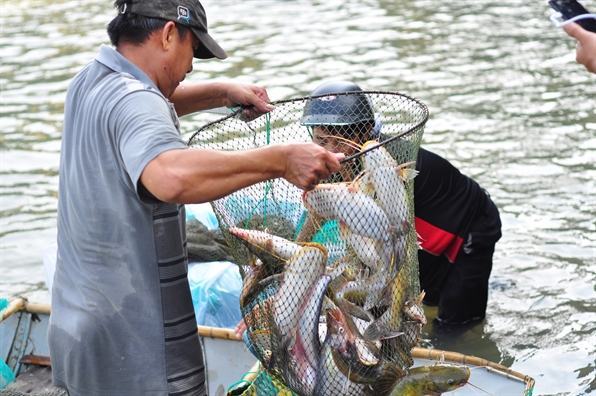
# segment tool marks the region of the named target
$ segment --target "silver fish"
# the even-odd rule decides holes
[[[328,310],[326,317],[327,333],[321,349],[321,353],[319,363],[315,389],[315,394],[319,396],[335,396],[339,395],[354,396],[360,396],[366,394],[368,386],[352,382],[348,377],[341,372],[337,366],[336,361],[339,357],[338,353],[346,353],[350,350],[355,348],[355,338],[350,332],[339,308],[333,308]]]
[[[319,322],[321,310],[327,287],[331,279],[329,276],[323,275],[313,287],[310,293],[308,294],[299,311],[301,319],[295,334],[287,351],[289,356],[290,362],[287,368],[290,374],[290,381],[288,381],[288,385],[302,394],[311,395],[314,391],[318,361],[320,353],[319,330]]]
[[[287,260],[300,250],[300,245],[275,235],[270,234],[266,232],[257,230],[249,230],[236,227],[230,227],[228,230],[231,234],[237,237],[251,245],[282,260]]]
[[[387,240],[387,237],[391,230],[391,225],[387,216],[375,201],[371,197],[344,183],[338,183],[334,184],[319,184],[314,189],[303,194],[303,200],[306,207],[310,210],[315,212],[318,216],[329,219],[336,219],[347,226],[351,232],[380,241]]]
[[[312,287],[320,278],[324,274],[327,257],[327,252],[323,245],[312,243],[308,243],[301,247],[299,251],[290,258],[287,262],[283,274],[283,280],[275,297],[273,311],[273,319],[278,331],[282,337],[291,335],[298,324],[300,317],[299,309],[300,305],[305,299]]]

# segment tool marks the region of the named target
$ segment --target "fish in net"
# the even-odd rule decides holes
[[[387,392],[406,378],[413,363],[410,349],[417,344],[422,326],[426,323],[418,279],[417,238],[414,226],[413,189],[416,157],[428,115],[426,106],[414,98],[395,92],[360,91],[320,95],[274,102],[274,110],[253,120],[243,121],[240,110],[203,127],[190,138],[189,146],[222,150],[241,150],[276,144],[315,142],[333,151],[346,153],[342,169],[309,191],[304,192],[282,179],[269,180],[243,189],[212,203],[243,279],[240,306],[251,348],[271,382],[260,380],[251,388],[255,394],[277,394],[283,389],[299,395],[359,395]],[[312,119],[313,109],[325,119]]]

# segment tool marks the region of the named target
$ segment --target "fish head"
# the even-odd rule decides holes
[[[389,152],[379,141],[375,140],[371,140],[366,142],[362,145],[361,151],[369,150],[363,155],[364,169],[368,171],[372,171],[375,169],[383,167],[393,167],[397,166],[397,163]]]
[[[339,189],[342,183],[318,183],[313,189],[303,192],[302,195],[303,202],[305,203],[319,199],[323,199],[320,196],[329,194],[334,191]]]
[[[427,322],[425,314],[423,309],[421,305],[415,301],[409,300],[404,303],[403,311],[407,317],[411,320],[424,326]]]
[[[326,316],[327,332],[327,337],[331,346],[339,352],[342,353],[348,353],[351,349],[355,348],[355,336],[350,330],[343,313],[338,307],[334,307],[327,310]]]
[[[228,232],[238,238],[245,243],[250,246],[251,245],[270,251],[273,243],[273,235],[266,232],[265,231],[244,229],[237,227],[229,227]]]
[[[439,393],[448,392],[459,388],[468,382],[470,375],[470,369],[466,366],[462,366],[446,364],[439,364],[429,367],[428,382],[428,391]]]
[[[369,140],[363,143],[361,147],[361,151],[363,151],[373,147],[380,144],[378,140],[374,139],[373,140]]]
[[[237,227],[230,227],[229,229],[228,227],[228,232],[238,238],[247,241],[248,239],[250,234],[250,230],[245,229]]]

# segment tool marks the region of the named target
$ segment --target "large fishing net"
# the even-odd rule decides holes
[[[276,144],[316,142],[331,150],[346,153],[342,169],[310,191],[304,192],[283,179],[270,180],[248,187],[214,202],[213,206],[242,275],[243,285],[240,297],[241,311],[246,324],[249,347],[268,375],[251,390],[258,395],[278,394],[282,387],[300,395],[360,395],[374,391],[381,393],[380,384],[390,389],[413,363],[410,350],[417,342],[425,320],[418,281],[417,239],[414,227],[413,190],[417,154],[428,114],[426,106],[417,100],[399,93],[363,91],[321,95],[275,102],[274,111],[249,121],[244,120],[242,109],[203,127],[190,138],[189,146],[221,150],[254,149]]]

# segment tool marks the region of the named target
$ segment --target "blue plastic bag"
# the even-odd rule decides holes
[[[188,277],[197,323],[206,326],[230,328],[234,328],[242,318],[239,305],[239,298],[242,285],[242,280],[237,265],[226,261],[189,263]]]
[[[10,383],[14,381],[15,379],[14,373],[12,372],[10,368],[4,361],[0,360],[0,389],[4,388]],[[9,304],[9,300],[5,298],[0,298],[0,313],[7,308]]]
[[[5,298],[0,298],[0,312],[7,308],[9,304],[9,300]]]
[[[190,204],[186,205],[186,220],[188,221],[194,219],[198,220],[210,230],[215,230],[219,229],[219,223],[210,203],[203,203],[201,204]]]
[[[0,360],[0,389],[2,389],[15,380],[15,378],[14,374],[9,367],[4,361]]]

